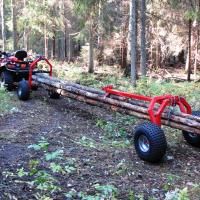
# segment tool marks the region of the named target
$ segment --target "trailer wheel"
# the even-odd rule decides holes
[[[12,74],[11,73],[7,71],[3,71],[2,73],[1,71],[0,77],[1,85],[5,86],[5,87],[8,91],[12,91],[14,86],[13,83],[14,83]]]
[[[200,135],[193,133],[185,131],[182,131],[184,139],[191,145],[196,147],[200,147]],[[194,111],[193,110],[192,115],[199,117],[200,117],[200,111]]]
[[[134,132],[134,143],[136,151],[138,155],[141,159],[150,162],[154,162],[152,163],[158,162],[162,159],[165,154],[167,146],[167,144],[165,136],[163,130],[158,126],[152,123],[148,122],[142,124],[137,127],[136,128]]]
[[[53,99],[59,99],[60,98],[60,94],[55,91],[49,90],[48,93],[49,97]]]
[[[19,99],[24,101],[29,99],[30,95],[30,88],[28,82],[24,80],[23,80],[21,81],[20,81],[18,85],[17,94]]]

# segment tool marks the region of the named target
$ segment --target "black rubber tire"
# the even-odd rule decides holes
[[[49,97],[53,99],[59,99],[60,98],[60,94],[54,91],[50,90],[48,92]]]
[[[11,73],[7,71],[2,71],[0,77],[1,84],[5,86],[5,87],[8,91],[12,91],[14,87],[14,84],[13,77]]]
[[[145,122],[137,127],[136,128],[134,132],[134,143],[136,151],[139,157],[143,160],[154,163],[161,161],[166,152],[167,146],[167,144],[164,132],[163,131],[160,127],[154,124],[149,122]],[[142,138],[143,140],[145,139],[147,143],[143,145],[149,146],[145,150],[141,144]]]
[[[31,89],[34,91],[37,91],[38,89],[38,85],[32,85]]]
[[[200,147],[200,135],[198,134],[194,134],[186,131],[182,131],[184,139],[191,145],[195,147]],[[193,110],[192,115],[200,117],[200,111],[194,111]]]
[[[30,88],[28,82],[24,80],[23,80],[19,82],[17,90],[17,95],[19,99],[25,101],[29,99],[30,95]]]

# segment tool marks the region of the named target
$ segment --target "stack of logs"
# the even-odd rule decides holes
[[[109,109],[114,111],[131,115],[144,119],[149,120],[148,109],[148,104],[144,102],[125,98],[120,96],[110,95],[107,96],[104,91],[85,86],[67,81],[60,80],[60,79],[48,76],[44,74],[37,74],[32,76],[33,80],[40,86],[44,87],[45,89],[52,90],[57,92],[61,95],[70,98],[83,102],[104,108]],[[200,117],[198,117],[178,112],[171,113],[170,108],[167,108],[162,115],[162,124],[178,129],[186,131],[193,133],[200,134]]]

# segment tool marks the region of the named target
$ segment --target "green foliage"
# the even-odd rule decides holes
[[[43,191],[47,191],[53,193],[56,191],[60,191],[60,189],[56,184],[56,179],[51,175],[45,171],[41,170],[37,172],[34,177],[33,181],[30,183],[38,189]]]
[[[14,105],[11,100],[11,95],[10,97],[9,93],[5,90],[6,89],[0,86],[0,113],[5,113],[9,111],[12,107]]]
[[[39,140],[37,144],[33,144],[28,146],[28,148],[31,148],[37,151],[44,150],[42,151],[47,151],[49,146],[49,143],[45,140],[46,139],[42,137],[41,140]]]
[[[117,188],[115,186],[111,185],[104,185],[97,184],[93,186],[95,187],[94,188],[100,193],[101,198],[113,198],[111,197],[115,198],[114,197],[117,193]]]
[[[63,157],[62,158],[63,154],[63,150],[56,150],[56,151],[48,153],[45,154],[45,158],[47,162],[48,161],[58,159],[62,159]]]
[[[23,170],[25,169],[23,167],[17,170],[17,172],[18,177],[20,177],[20,178],[29,174]]]
[[[74,6],[75,10],[77,13],[78,14],[82,16],[88,16],[86,15],[91,14],[91,10],[94,10],[94,7],[97,6],[100,0],[74,0]]]
[[[38,143],[29,146],[27,147],[32,149],[41,155],[42,156],[38,159],[33,159],[29,160],[27,169],[25,171],[24,167],[17,169],[16,174],[12,173],[4,172],[4,176],[11,176],[26,180],[30,180],[28,182],[26,181],[22,181],[25,182],[33,188],[37,189],[39,192],[36,193],[37,199],[51,200],[52,199],[48,196],[56,192],[58,192],[62,190],[60,186],[59,187],[60,184],[56,177],[59,175],[63,175],[61,176],[68,174],[75,173],[77,169],[76,164],[76,160],[73,158],[65,159],[64,161],[63,156],[63,152],[62,150],[58,150],[51,152],[50,152],[48,148],[50,144],[49,143],[45,138],[43,138],[38,141]]]
[[[126,130],[127,125],[130,125],[135,123],[135,119],[133,117],[120,115],[121,114],[117,114],[116,121],[117,122],[113,122],[109,121],[108,122],[101,119],[99,119],[96,121],[96,125],[102,129],[106,132],[106,136],[111,139],[115,138],[126,138],[127,136],[127,128]]]
[[[61,165],[53,162],[54,163],[50,163],[50,169],[51,169],[53,173],[63,173],[64,170],[63,169]]]
[[[166,200],[190,200],[188,192],[188,190],[189,189],[185,188],[181,190],[177,189],[173,191],[167,193],[165,199]]]
[[[89,195],[83,192],[78,192],[74,190],[72,190],[65,194],[66,197],[71,199],[75,199],[88,200],[105,200],[103,199],[110,200],[116,200],[115,196],[117,195],[118,191],[118,190],[115,186],[111,185],[104,185],[97,184],[93,185],[93,186],[96,191],[96,194],[94,195]]]
[[[95,141],[92,139],[85,136],[82,136],[80,140],[79,141],[75,141],[75,143],[81,145],[85,147],[92,148],[96,148]]]

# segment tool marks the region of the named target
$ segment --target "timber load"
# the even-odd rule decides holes
[[[131,94],[129,95],[123,93],[116,90],[113,90],[111,86],[103,88],[103,90],[96,89],[71,82],[58,79],[59,78],[52,77],[45,74],[36,74],[32,76],[32,80],[42,87],[50,91],[53,91],[63,96],[70,98],[93,105],[97,106],[118,112],[138,117],[139,118],[152,121],[154,120],[150,114],[149,107],[151,103],[147,103],[146,100],[151,97],[146,97],[140,101],[140,98],[131,98]],[[192,111],[187,112],[173,111],[172,113],[172,105],[173,107],[177,104],[172,102],[176,100],[178,105],[181,97],[176,97],[167,101],[165,98],[163,103],[162,103],[160,108],[156,101],[152,111],[154,115],[158,115],[158,111],[160,114],[160,121],[155,118],[155,124],[165,125],[174,128],[190,133],[196,134],[200,134],[200,115],[195,116],[191,114],[186,114]],[[190,110],[188,103],[186,106],[186,111]],[[164,103],[165,106],[161,107]],[[180,107],[184,110],[183,106]],[[169,101],[172,103],[169,105]]]

